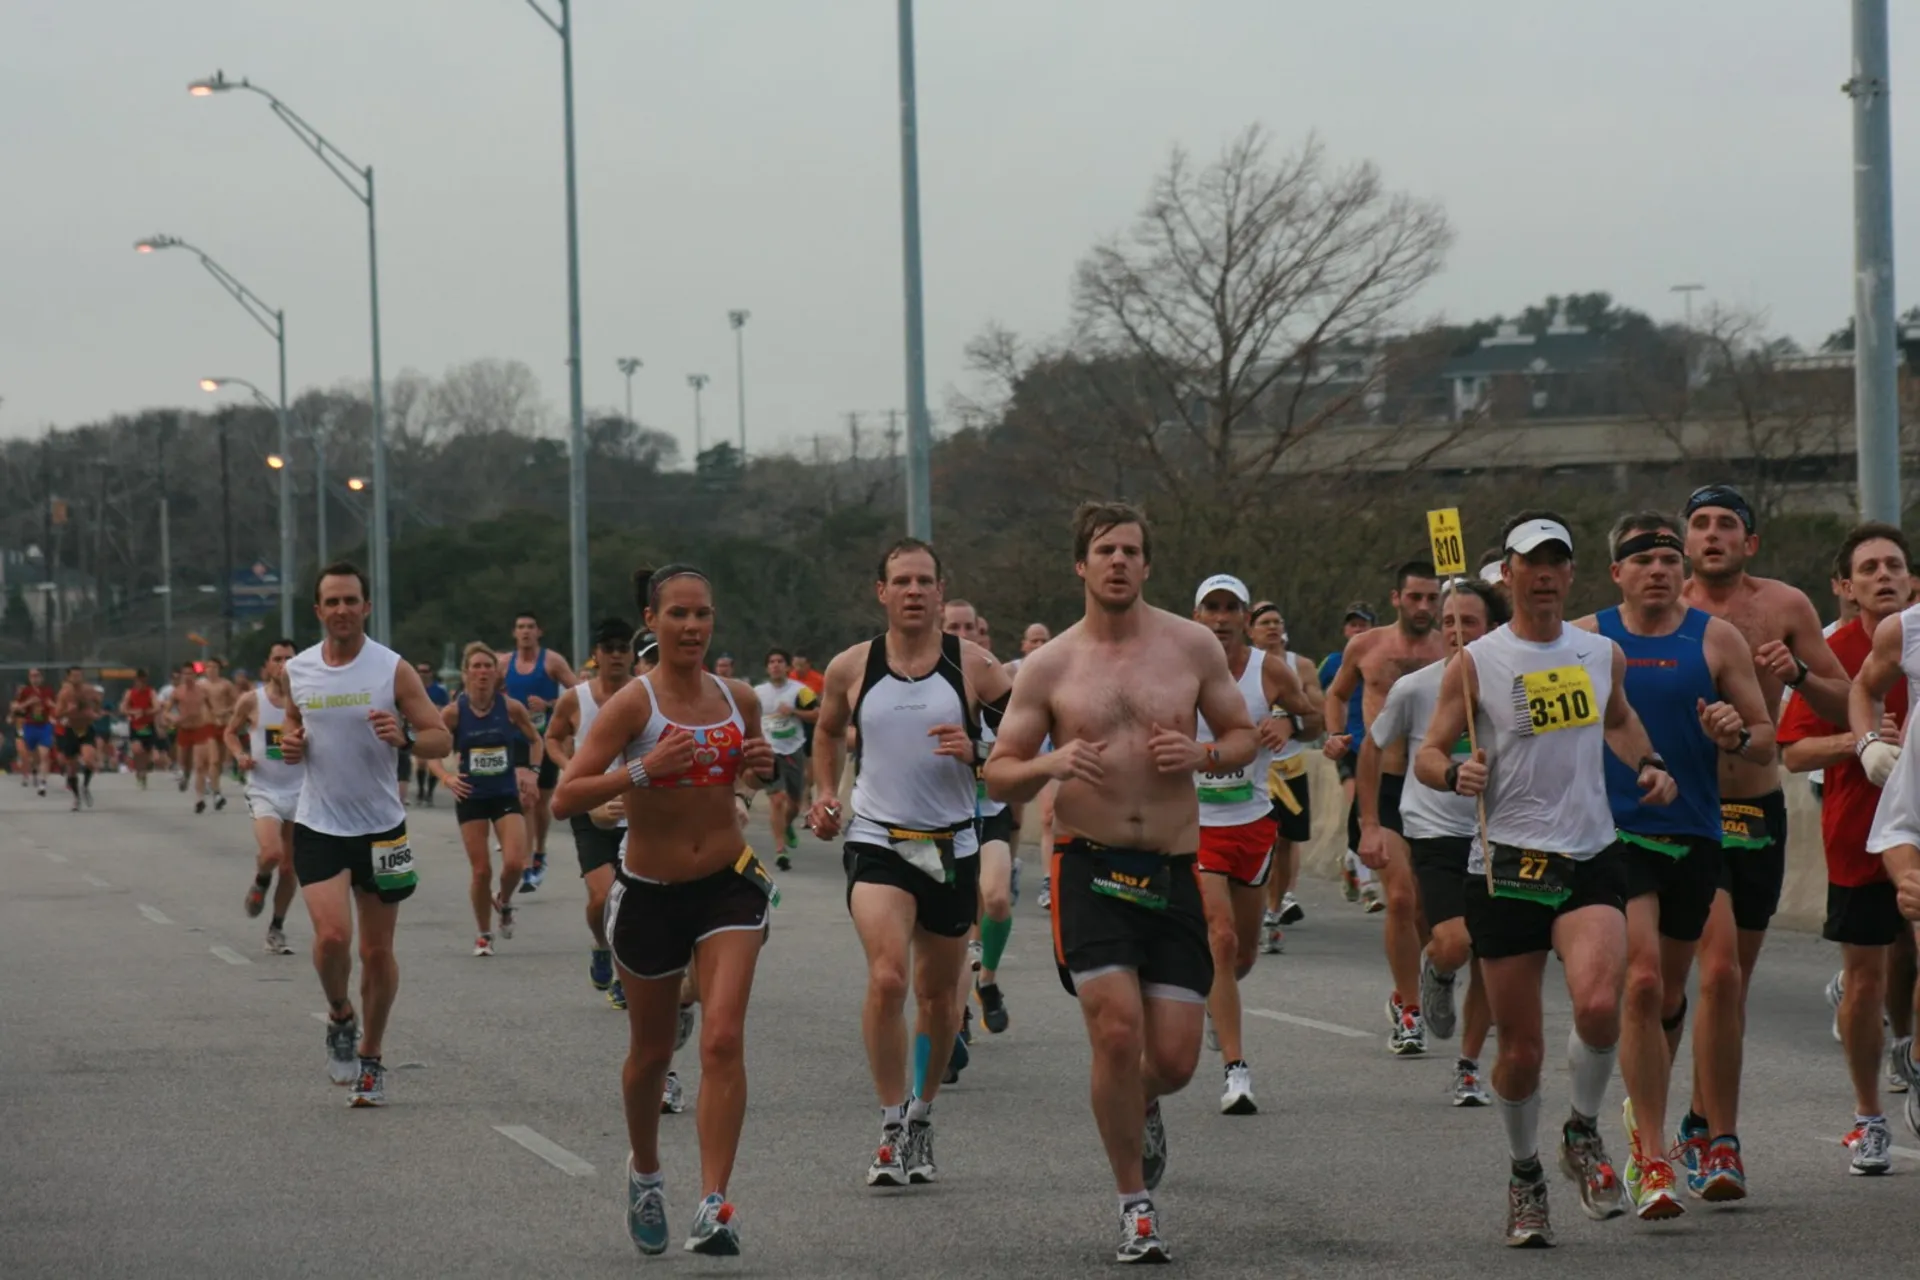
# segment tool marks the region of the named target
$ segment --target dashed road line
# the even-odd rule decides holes
[[[1373,1039],[1373,1033],[1341,1025],[1300,1016],[1261,1008],[1248,1008],[1244,1011],[1249,1015],[1273,1021],[1334,1034],[1350,1038]]]
[[[52,850],[43,848],[40,851],[48,860],[57,864],[64,864],[69,861],[67,857]]]
[[[569,1176],[579,1177],[592,1176],[595,1170],[593,1165],[526,1126],[512,1125],[495,1125],[494,1130]]]
[[[84,882],[94,887],[102,889],[109,889],[113,886],[107,881],[91,873],[84,873],[81,878]]]
[[[215,945],[210,948],[210,953],[230,965],[248,965],[253,962],[232,948],[224,945]]]
[[[138,904],[138,910],[146,919],[153,923],[163,925],[169,925],[173,923],[171,919],[158,909],[148,904]]]

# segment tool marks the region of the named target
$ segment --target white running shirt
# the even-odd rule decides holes
[[[1400,805],[1404,833],[1410,840],[1473,836],[1478,830],[1476,803],[1472,798],[1427,787],[1419,781],[1411,764],[1420,750],[1436,708],[1447,664],[1443,659],[1395,681],[1368,732],[1376,747],[1383,751],[1404,738],[1409,759]],[[1451,754],[1456,761],[1471,757],[1462,738]]]
[[[1903,749],[1881,792],[1866,844],[1867,853],[1878,855],[1901,844],[1920,845],[1920,745],[1916,743],[1913,750]],[[1910,606],[1899,615],[1901,631],[1901,669],[1908,683],[1909,708],[1920,707],[1920,606]]]
[[[334,836],[370,836],[390,831],[405,824],[406,811],[397,790],[397,749],[378,738],[367,716],[375,709],[395,713],[394,686],[401,659],[396,652],[366,637],[356,658],[345,666],[328,666],[322,657],[324,641],[299,653],[287,663],[288,681],[305,729],[305,781],[294,821],[315,831]]]
[[[810,691],[802,682],[790,679],[778,684],[769,681],[753,686],[761,707],[763,733],[776,754],[784,756],[804,750],[805,738],[803,722],[793,715],[780,713],[777,709],[784,703],[790,706],[797,705],[801,694]]]
[[[1199,804],[1199,824],[1207,828],[1241,826],[1269,816],[1271,803],[1266,783],[1273,758],[1271,750],[1261,743],[1252,762],[1237,769],[1214,772],[1196,771],[1194,776]],[[1260,649],[1251,649],[1245,669],[1235,682],[1254,725],[1269,717],[1269,705],[1264,692],[1263,668],[1267,655]],[[1205,744],[1216,739],[1204,716],[1196,713],[1196,741]]]
[[[281,756],[280,737],[285,717],[284,708],[272,701],[270,684],[257,685],[255,722],[249,731],[248,752],[254,763],[248,775],[248,786],[277,798],[292,800],[300,794],[305,775],[304,765],[286,763]]]

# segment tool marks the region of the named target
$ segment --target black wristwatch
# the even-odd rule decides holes
[[[1665,772],[1670,772],[1669,767],[1663,757],[1657,753],[1653,753],[1641,758],[1636,767],[1636,774],[1650,767]]]
[[[1738,744],[1732,749],[1722,748],[1723,751],[1736,756],[1743,756],[1751,741],[1752,735],[1749,728],[1744,725],[1741,727]]]
[[[1457,787],[1460,771],[1460,763],[1456,761],[1449,763],[1444,778],[1446,789],[1450,792],[1457,792]]]
[[[1797,655],[1792,655],[1796,664],[1797,672],[1793,679],[1786,681],[1788,687],[1797,689],[1809,675],[1809,665]]]

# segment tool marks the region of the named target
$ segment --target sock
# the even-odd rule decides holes
[[[1709,1128],[1707,1118],[1690,1108],[1681,1122],[1682,1129],[1690,1133],[1706,1134]]]
[[[270,927],[274,930],[278,931],[284,929],[284,917],[277,915],[271,918]]]
[[[1007,945],[1013,925],[1012,917],[998,921],[988,917],[980,921],[980,934],[982,945],[982,967],[987,971],[997,973]]]
[[[914,1039],[912,1096],[917,1097],[924,1095],[932,1042],[927,1034],[916,1034]]]
[[[1874,1115],[1870,1116],[1856,1113],[1855,1118],[1856,1126],[1864,1126],[1870,1124],[1885,1124],[1885,1115]]]
[[[1525,1100],[1511,1101],[1495,1091],[1493,1095],[1509,1145],[1511,1159],[1517,1167],[1530,1161],[1537,1161],[1537,1135],[1540,1104],[1538,1088]]]
[[[1118,1197],[1120,1208],[1123,1215],[1128,1209],[1138,1206],[1151,1209],[1152,1205],[1151,1195],[1144,1189],[1128,1193],[1120,1193]]]
[[[929,1122],[931,1111],[931,1103],[917,1096],[910,1098],[906,1106],[906,1119],[910,1122]]]
[[[1514,1180],[1527,1183],[1540,1182],[1544,1175],[1542,1167],[1537,1156],[1524,1161],[1516,1160],[1510,1161],[1510,1175]]]
[[[1456,1070],[1469,1072],[1477,1075],[1480,1070],[1476,1060],[1462,1056],[1456,1059]]]
[[[1689,1007],[1687,998],[1683,992],[1681,1004],[1678,1009],[1671,1018],[1661,1017],[1661,1025],[1664,1030],[1670,1032],[1678,1030],[1684,1023]]]
[[[908,1104],[904,1103],[895,1105],[883,1107],[883,1126],[891,1128],[901,1127],[905,1124]]]
[[[658,1170],[648,1173],[642,1173],[635,1167],[630,1156],[629,1171],[629,1176],[632,1183],[639,1186],[653,1188],[663,1187],[664,1183],[663,1171]]]
[[[1569,1033],[1568,1051],[1572,1072],[1571,1090],[1573,1110],[1578,1116],[1590,1120],[1598,1116],[1603,1103],[1607,1084],[1612,1074],[1617,1056],[1617,1044],[1601,1049],[1588,1045],[1579,1037],[1577,1029]]]

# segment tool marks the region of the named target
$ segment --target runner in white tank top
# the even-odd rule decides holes
[[[1513,621],[1470,644],[1448,668],[1414,770],[1419,781],[1438,790],[1485,796],[1485,826],[1494,848],[1475,838],[1464,916],[1485,974],[1499,1045],[1493,1078],[1511,1160],[1506,1242],[1520,1247],[1552,1244],[1546,1184],[1537,1149],[1541,1077],[1542,991],[1548,951],[1560,954],[1574,1012],[1570,1057],[1572,1113],[1562,1132],[1560,1163],[1575,1178],[1586,1213],[1604,1219],[1625,1212],[1620,1182],[1596,1126],[1617,1053],[1626,960],[1625,870],[1615,851],[1602,754],[1608,749],[1637,768],[1645,804],[1670,804],[1678,793],[1622,687],[1626,658],[1613,640],[1568,626],[1563,615],[1574,572],[1572,534],[1557,514],[1531,511],[1511,519],[1504,534],[1504,579],[1513,600]],[[1468,728],[1467,706],[1474,707],[1478,750],[1464,762],[1452,759],[1453,745]]]
[[[416,871],[405,827],[405,810],[395,790],[397,752],[411,740],[413,755],[424,761],[448,755],[452,739],[413,666],[365,634],[370,608],[364,574],[352,565],[336,564],[322,571],[316,584],[315,611],[326,637],[287,662],[290,697],[281,736],[283,760],[307,767],[293,832],[293,863],[316,933],[314,963],[331,1010],[327,1036],[330,1079],[351,1086],[353,1106],[384,1106],[386,1101],[383,1035],[400,979],[392,945],[399,904],[414,891]],[[356,916],[362,932],[364,1024],[359,1024],[351,997]]]
[[[1272,708],[1310,723],[1316,712],[1290,663],[1249,645],[1250,595],[1244,581],[1219,573],[1203,581],[1196,590],[1193,617],[1219,638],[1238,692],[1260,740],[1254,759],[1239,768],[1220,767],[1195,773],[1200,830],[1197,864],[1214,976],[1207,1004],[1224,1071],[1222,1114],[1243,1115],[1257,1112],[1249,1067],[1243,1055],[1241,1005],[1237,983],[1251,971],[1258,952],[1278,830],[1267,785],[1275,748],[1286,738]],[[1195,739],[1211,745],[1217,737],[1203,714],[1197,716]]]
[[[293,954],[284,932],[284,920],[296,889],[292,850],[293,820],[304,778],[304,766],[285,761],[280,745],[288,693],[284,667],[295,651],[292,642],[276,641],[270,648],[259,686],[241,695],[225,731],[229,753],[248,775],[247,796],[257,848],[255,876],[244,899],[246,914],[255,918],[264,911],[266,892],[277,868],[279,877],[265,943],[268,954]]]

